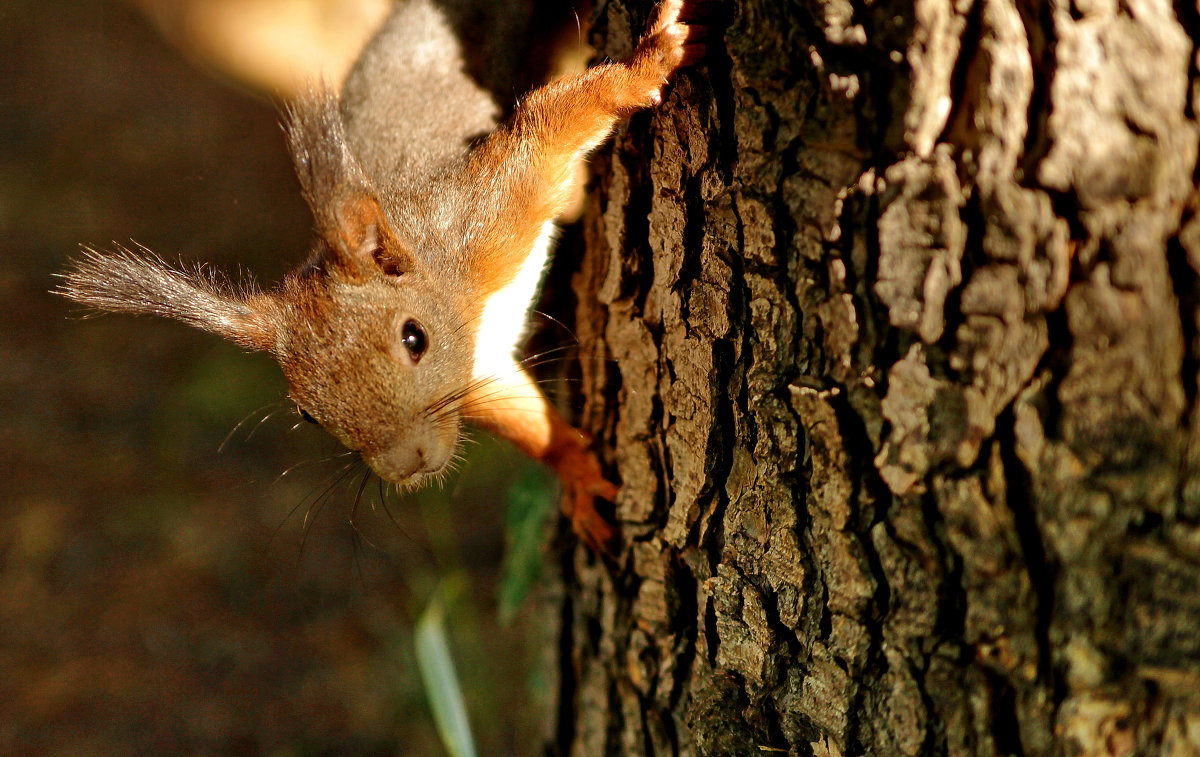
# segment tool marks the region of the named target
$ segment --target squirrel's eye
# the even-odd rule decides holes
[[[318,423],[314,417],[308,412],[304,408],[297,407],[298,412],[304,420],[310,423],[316,424]]]
[[[428,342],[425,332],[416,321],[409,319],[403,325],[401,333],[401,340],[414,364],[420,360],[427,348]]]

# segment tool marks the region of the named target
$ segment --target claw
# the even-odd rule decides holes
[[[648,95],[648,106],[661,103],[661,89],[678,69],[695,63],[705,56],[706,48],[704,40],[708,35],[708,27],[700,22],[709,15],[704,3],[693,0],[664,0],[656,9],[644,35],[639,42],[632,61],[646,72],[655,83]]]
[[[587,546],[597,553],[613,556],[617,553],[620,541],[618,527],[608,521],[595,509],[595,501],[592,495],[586,493],[564,498],[564,506],[569,502],[571,510],[568,514],[574,532]]]
[[[590,437],[580,431],[576,439],[577,444],[561,450],[550,461],[563,484],[564,489],[561,506],[564,515],[570,520],[573,530],[580,539],[595,552],[614,556],[620,541],[618,527],[606,519],[596,508],[596,498],[614,502],[619,492],[619,487],[603,477],[598,459],[589,447]]]

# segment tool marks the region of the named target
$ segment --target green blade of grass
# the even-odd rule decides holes
[[[438,732],[450,757],[477,757],[475,746],[458,677],[451,656],[445,625],[445,614],[439,590],[416,623],[414,642],[417,664]]]

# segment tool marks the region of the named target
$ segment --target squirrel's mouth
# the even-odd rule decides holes
[[[443,440],[412,435],[381,450],[361,453],[363,460],[383,480],[406,489],[418,487],[431,479],[441,478],[449,472],[456,457],[456,443],[445,444]]]
[[[418,490],[428,483],[440,481],[454,469],[449,463],[437,469],[422,470],[411,473],[405,478],[398,478],[382,472],[368,462],[368,467],[385,482],[394,486],[401,493]]]

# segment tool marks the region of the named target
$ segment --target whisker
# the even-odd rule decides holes
[[[484,376],[469,382],[464,386],[454,391],[448,393],[437,401],[433,403],[423,412],[427,415],[437,411],[454,402],[461,399],[487,385],[487,384],[497,380],[497,377],[491,376]]]
[[[478,439],[472,436],[464,434],[460,440],[461,445],[464,447],[476,446],[480,443]]]
[[[362,539],[360,533],[355,530],[351,532],[351,540],[353,557],[353,561],[355,572],[360,588],[366,589],[365,576],[363,572],[361,558],[361,548],[360,539]]]
[[[245,416],[232,428],[219,445],[217,449],[217,453],[222,453],[229,442],[236,433],[257,414],[274,406],[279,405],[280,407],[273,411],[266,414],[258,423],[256,427],[274,415],[278,411],[283,409],[282,404],[284,400],[278,400],[266,404],[252,411]]]
[[[578,344],[566,344],[550,348],[534,354],[525,356],[515,362],[519,364],[524,365],[531,361],[552,355],[560,354],[577,348]]]
[[[459,409],[473,407],[490,402],[494,402],[507,399],[517,400],[522,399],[541,399],[543,395],[535,394],[509,393],[510,387],[502,386],[488,393],[472,397],[462,405]]]
[[[347,480],[347,478],[353,475],[357,464],[366,464],[359,460],[347,464],[335,480],[313,501],[305,515],[302,529],[301,558],[304,552],[311,529],[315,519],[328,503],[334,491]]]
[[[344,457],[352,456],[358,453],[351,450],[347,450],[342,452],[330,455],[324,457],[301,461],[290,466],[278,475],[271,483],[275,484],[299,468],[315,465]]]
[[[530,370],[558,362],[566,362],[568,357],[560,355],[538,359],[553,354],[556,350],[550,350],[516,361],[520,367]],[[594,364],[619,362],[614,357],[582,356],[577,354],[568,358],[581,363],[585,362]]]
[[[375,544],[361,531],[356,521],[358,509],[361,503],[362,497],[370,478],[373,474],[368,467],[366,468],[359,483],[353,502],[350,509],[349,522],[354,533],[361,537],[366,544],[374,549],[379,550],[380,548]]]
[[[483,421],[494,420],[498,411],[490,408],[486,405],[482,405],[464,409],[460,416],[465,421]],[[509,407],[492,403],[500,408],[499,412],[507,413],[511,412],[528,413],[536,416],[545,415],[544,409],[539,407],[520,407],[522,406]]]
[[[398,497],[399,493],[398,487],[393,484],[386,482],[381,477],[376,477],[378,484],[379,503],[386,517],[397,531],[412,545],[420,549],[425,549],[410,533],[400,522],[396,517],[388,503],[387,498],[387,493],[389,489]]]
[[[285,406],[282,406],[272,411],[262,418],[249,432],[243,441],[248,442],[267,421],[285,410]]]
[[[540,316],[556,324],[569,334],[576,344],[580,343],[578,337],[573,330],[568,327],[561,320],[542,311],[535,309],[531,311],[532,315]]]
[[[287,512],[284,518],[276,528],[276,532],[294,515],[296,511],[308,501],[312,495],[311,493],[303,498]],[[355,463],[351,460],[327,475],[322,482],[317,485],[319,487],[332,479],[349,468]]]
[[[470,414],[466,414],[462,416],[464,420],[483,423],[493,419],[493,416],[488,415]],[[510,410],[514,412],[522,412],[534,414],[536,416],[542,414],[542,411],[534,408],[511,408]]]
[[[464,322],[450,332],[452,336],[456,334],[468,325],[478,320],[484,316],[482,311],[473,317],[464,321]]]

